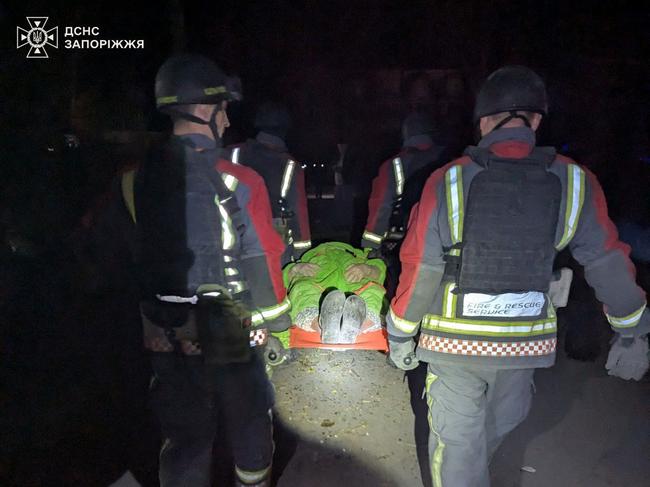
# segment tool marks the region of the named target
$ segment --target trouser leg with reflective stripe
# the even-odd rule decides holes
[[[489,487],[488,461],[506,435],[524,420],[529,411],[532,398],[532,382],[534,369],[502,369],[430,364],[427,380],[427,395],[431,433],[429,444],[433,485],[437,487]]]
[[[430,427],[429,454],[433,487],[489,487],[489,482],[485,428],[486,406],[486,393],[487,385],[483,379],[466,368],[446,365],[441,367],[429,364],[427,380],[427,400],[429,407],[429,423]]]
[[[218,392],[218,401],[231,444],[238,479],[245,485],[256,485],[267,479],[270,474],[273,452],[272,425],[271,409],[273,405],[273,390],[265,371],[263,361],[258,354],[253,354],[252,362],[240,364],[231,364],[224,367],[224,373],[219,376],[216,388]]]
[[[531,406],[534,388],[533,381],[534,369],[519,369],[517,370],[498,370],[490,373],[492,377],[488,384],[487,397],[486,434],[488,459],[492,458],[504,438],[527,417]]]
[[[159,474],[161,487],[209,487],[211,483],[211,470],[218,413],[229,438],[237,473],[245,484],[256,484],[268,477],[273,453],[272,430],[270,411],[273,404],[272,387],[266,376],[262,359],[255,353],[251,362],[221,366],[212,370],[209,374],[214,383],[215,396],[211,397],[206,390],[206,373],[202,356],[182,356],[172,353],[158,353],[152,355],[152,365],[155,376],[150,393],[152,407],[161,425],[163,436],[163,446],[160,453],[160,465]]]

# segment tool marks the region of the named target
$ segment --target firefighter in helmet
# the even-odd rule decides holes
[[[419,200],[425,181],[432,172],[443,164],[443,148],[435,143],[433,139],[434,125],[429,115],[424,112],[413,112],[406,117],[402,124],[402,133],[403,147],[399,154],[380,165],[378,174],[373,181],[369,204],[368,218],[362,237],[362,247],[373,249],[372,255],[381,255],[388,265],[386,286],[389,298],[394,294],[399,274],[399,251],[412,206]]]
[[[557,319],[548,294],[555,254],[566,247],[585,269],[586,280],[594,289],[615,334],[607,365],[610,375],[639,380],[648,368],[647,337],[650,327],[645,292],[636,284],[628,247],[620,242],[607,212],[604,194],[595,176],[577,163],[556,153],[553,148],[536,146],[536,131],[548,110],[545,86],[540,76],[524,66],[506,66],[489,75],[478,95],[473,117],[481,136],[477,146],[468,148],[462,157],[438,169],[427,181],[420,201],[414,208],[400,255],[402,267],[398,288],[387,317],[391,362],[403,369],[413,369],[421,361],[428,363],[426,386],[430,428],[429,448],[433,486],[479,487],[489,485],[488,463],[503,438],[527,416],[531,404],[534,369],[552,366],[555,360]],[[417,347],[413,337],[419,332]]]
[[[302,254],[311,248],[311,241],[308,214],[304,172],[300,164],[288,151],[286,141],[291,122],[290,114],[284,105],[274,102],[266,102],[259,107],[255,117],[254,125],[258,132],[255,138],[229,148],[230,158],[233,163],[242,164],[255,170],[265,181],[271,200],[274,226],[285,242],[287,246],[283,259],[283,265],[289,262],[298,260]]]
[[[172,56],[158,69],[155,90],[157,108],[173,120],[173,133],[163,146],[155,149],[141,166],[126,170],[117,181],[114,189],[119,195],[100,218],[94,234],[114,255],[123,250],[131,258],[142,293],[140,306],[145,347],[150,351],[154,377],[150,389],[152,407],[161,425],[163,440],[160,456],[160,484],[166,487],[211,485],[212,452],[219,415],[231,444],[238,486],[269,486],[273,449],[271,415],[273,392],[264,367],[263,353],[270,331],[283,331],[289,326],[287,301],[280,266],[284,245],[273,227],[269,197],[261,177],[247,167],[233,164],[222,156],[222,137],[229,124],[227,112],[228,103],[241,97],[238,83],[224,74],[210,59],[192,53]]]

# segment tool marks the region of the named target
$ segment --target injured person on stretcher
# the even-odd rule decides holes
[[[354,344],[361,340],[361,336],[383,331],[381,313],[384,302],[385,291],[383,284],[387,268],[381,259],[368,259],[368,251],[361,250],[340,242],[328,242],[320,245],[305,253],[298,262],[287,265],[284,270],[284,279],[292,306],[290,313],[291,319],[297,330],[319,334],[322,345]]]

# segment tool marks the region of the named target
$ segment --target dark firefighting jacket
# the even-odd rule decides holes
[[[378,174],[373,181],[369,204],[369,212],[367,222],[362,237],[362,248],[379,248],[387,234],[391,225],[396,223],[399,227],[402,221],[406,222],[412,206],[418,201],[425,181],[432,172],[443,164],[440,159],[442,148],[434,145],[432,140],[427,134],[412,137],[405,141],[403,149],[394,158],[384,161],[380,167]],[[398,215],[394,214],[398,203]]]
[[[136,266],[144,296],[173,294],[182,297],[191,297],[200,285],[216,284],[225,287],[234,295],[245,294],[252,313],[251,339],[254,333],[257,343],[265,342],[266,327],[290,308],[282,278],[280,260],[285,247],[272,225],[270,203],[263,180],[253,171],[222,158],[218,149],[197,153],[190,143],[206,143],[203,136],[192,135],[188,137],[172,137],[166,147],[143,165],[126,170],[115,183],[113,198],[94,227],[95,241],[105,236],[109,240],[121,239]],[[161,183],[158,178],[165,175],[160,166],[170,165],[160,162],[167,159],[173,164],[179,152],[189,151],[188,161],[203,168],[190,167],[178,178]],[[199,183],[203,172],[207,177],[216,176],[218,181]],[[221,194],[213,186],[221,181],[226,192]],[[231,205],[225,200],[230,197],[236,198],[236,205]],[[159,201],[160,218],[154,218]],[[184,280],[177,279],[180,274],[185,274]],[[147,217],[155,221],[142,222]],[[157,237],[159,249],[154,248]],[[234,208],[238,210],[236,215],[231,214]],[[143,238],[144,233],[154,238]],[[105,247],[107,242],[97,242]],[[109,245],[115,249],[120,245]]]
[[[406,340],[420,332],[417,355],[422,361],[471,362],[517,368],[552,366],[555,360],[557,321],[555,311],[542,284],[528,290],[511,289],[500,292],[468,292],[458,289],[458,273],[449,272],[449,263],[462,257],[465,246],[463,233],[468,199],[472,199],[472,184],[487,168],[472,158],[475,148],[436,171],[429,177],[420,200],[411,213],[408,231],[400,252],[402,267],[399,284],[387,318],[389,334],[396,340]],[[556,253],[567,247],[578,262],[584,266],[586,280],[594,288],[597,299],[603,303],[606,316],[614,331],[629,330],[637,325],[646,306],[645,292],[636,284],[634,267],[629,258],[629,247],[618,240],[617,232],[608,215],[604,194],[595,175],[565,156],[555,155],[548,161],[547,172],[557,179],[560,201],[552,240]],[[534,154],[534,131],[524,128],[498,129],[482,139],[479,145],[497,158],[524,160]],[[494,266],[483,269],[486,275],[501,270]],[[509,214],[493,215],[494,219],[509,219]],[[536,220],[526,224],[536,226]],[[522,267],[522,274],[530,272]]]
[[[299,162],[288,153],[286,145],[281,138],[261,131],[255,139],[249,139],[245,143],[229,147],[229,159],[236,164],[242,164],[255,170],[264,179],[270,198],[275,228],[280,233],[288,247],[284,264],[292,258],[297,261],[303,253],[312,247],[309,224],[304,172]]]

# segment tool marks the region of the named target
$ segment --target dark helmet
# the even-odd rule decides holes
[[[169,57],[158,70],[155,83],[155,94],[157,108],[162,111],[177,105],[196,104],[217,104],[221,102],[241,99],[241,92],[237,79],[227,77],[223,71],[211,60],[201,55],[195,54],[182,54]]]
[[[504,112],[527,111],[547,115],[548,109],[547,95],[544,83],[540,76],[527,67],[513,65],[503,67],[493,72],[483,84],[477,96],[473,119],[476,124],[482,117]]]
[[[286,107],[280,103],[270,102],[266,102],[259,107],[256,114],[254,122],[254,127],[258,130],[283,138],[285,138],[291,126],[291,117]]]
[[[410,114],[405,118],[402,124],[402,137],[404,141],[413,136],[422,135],[431,135],[434,130],[434,124],[429,114],[419,111]]]

